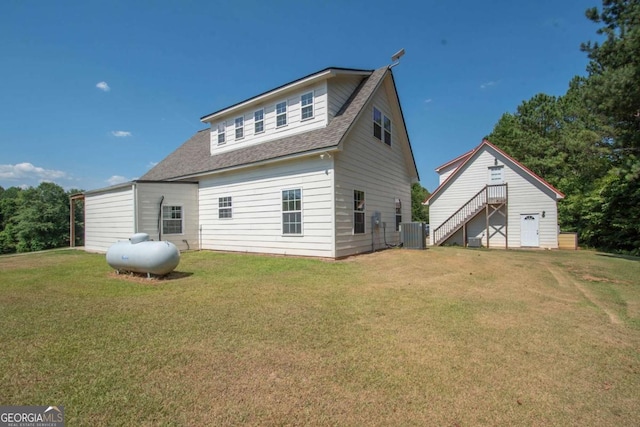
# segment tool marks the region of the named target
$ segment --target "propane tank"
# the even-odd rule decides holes
[[[136,233],[126,241],[119,241],[111,246],[106,253],[106,259],[108,264],[118,272],[124,271],[151,274],[162,276],[168,274],[176,268],[180,260],[180,253],[177,247],[173,243],[166,241],[150,241],[148,233]]]

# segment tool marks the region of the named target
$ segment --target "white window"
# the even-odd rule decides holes
[[[402,221],[402,206],[401,201],[398,197],[397,199],[396,197],[395,202],[396,223],[395,231],[400,231],[400,225]]]
[[[302,234],[302,222],[301,199],[301,189],[294,189],[290,190],[282,190],[282,224],[283,234]]]
[[[378,139],[382,140],[382,113],[377,108],[373,107],[373,135]]]
[[[301,119],[303,120],[313,118],[314,113],[313,108],[313,91],[308,93],[301,96]]]
[[[353,234],[361,234],[365,233],[365,193],[362,191],[354,190],[354,217]]]
[[[217,134],[218,144],[224,144],[225,142],[225,126],[224,122],[217,125]]]
[[[244,117],[239,117],[235,119],[235,139],[242,139],[244,136]]]
[[[284,101],[283,102],[276,104],[276,127],[286,126],[287,122],[287,103],[288,102]]]
[[[232,218],[232,197],[228,196],[226,197],[219,197],[219,218],[221,219],[228,218]]]
[[[254,133],[256,134],[260,133],[264,131],[264,110],[262,109],[255,112],[254,113]]]
[[[384,118],[384,143],[390,146],[391,146],[391,119],[389,118],[385,115]]]
[[[182,206],[168,206],[162,206],[162,231],[164,235],[173,234],[182,234],[183,224]]]

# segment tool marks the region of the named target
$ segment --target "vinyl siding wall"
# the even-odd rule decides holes
[[[321,82],[277,97],[263,103],[253,105],[240,111],[221,118],[211,123],[210,148],[212,155],[222,153],[276,139],[282,138],[326,126],[328,121],[327,110],[327,82]],[[301,96],[310,92],[314,92],[313,118],[301,120]],[[276,105],[287,100],[287,124],[276,128]],[[264,131],[256,135],[255,130],[254,113],[260,109],[264,109]],[[244,117],[244,138],[236,140],[235,135],[235,118]],[[225,143],[218,146],[218,124],[225,123]]]
[[[85,195],[85,250],[93,252],[106,252],[110,246],[120,240],[127,240],[135,231],[135,223],[134,192],[133,185]]]
[[[334,175],[332,159],[316,155],[301,159],[216,175],[201,180],[199,192],[201,235],[201,244],[204,249],[309,256],[334,257],[333,231],[333,213],[332,188]],[[301,189],[302,199],[302,235],[283,234],[282,225],[282,190]],[[219,218],[219,210],[218,201],[220,197],[232,197],[232,218]]]
[[[148,234],[152,240],[159,240],[158,217],[160,210],[160,201],[164,195],[163,206],[182,206],[183,233],[179,234],[162,234],[160,239],[172,242],[182,251],[189,249],[198,249],[198,184],[192,183],[136,183],[137,201],[137,221],[138,227],[137,232],[143,232]]]
[[[520,247],[520,214],[539,214],[539,246],[543,248],[557,248],[557,204],[555,198],[555,193],[523,171],[509,159],[486,146],[482,151],[475,156],[454,179],[447,184],[436,198],[430,201],[430,241],[433,242],[433,231],[487,184],[489,179],[488,167],[494,166],[494,159],[498,158],[498,165],[504,165],[504,182],[508,184],[508,247],[513,248]],[[467,237],[482,237],[486,247],[486,217],[482,213],[468,224]],[[504,232],[493,234],[496,230],[492,230],[490,247],[505,247]],[[494,214],[491,224],[504,230],[504,218],[499,214]],[[460,231],[448,242],[462,244],[462,235]],[[541,218],[544,210],[546,218]]]
[[[333,118],[341,109],[357,87],[362,82],[363,78],[362,76],[341,76],[328,80],[328,110],[329,118]]]
[[[393,114],[387,93],[383,84],[376,92],[349,134],[342,151],[335,154],[336,180],[335,194],[336,236],[336,258],[376,250],[385,247],[385,231],[382,225],[372,228],[371,216],[377,211],[381,213],[381,222],[386,223],[386,243],[397,244],[399,240],[399,233],[395,231],[395,199],[400,198],[402,205],[402,221],[407,222],[411,221],[411,178],[408,172],[398,129],[402,125],[401,118]],[[373,105],[392,119],[392,142],[391,147],[373,136]],[[354,190],[365,191],[365,234],[353,234],[354,205],[353,196]]]

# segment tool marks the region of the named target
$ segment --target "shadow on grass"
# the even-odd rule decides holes
[[[633,261],[640,262],[640,257],[636,256],[620,254],[606,253],[602,253],[600,252],[595,254],[598,256],[623,259]]]
[[[152,275],[149,278],[146,273],[126,272],[117,273],[115,272],[110,273],[113,277],[140,283],[146,283],[163,282],[180,280],[189,277],[195,273],[189,272],[174,271],[168,274],[163,276],[158,276]]]

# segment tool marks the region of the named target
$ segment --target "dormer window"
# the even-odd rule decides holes
[[[257,111],[254,114],[254,133],[256,134],[260,133],[264,131],[264,110],[262,109]]]
[[[313,91],[308,93],[301,96],[301,119],[303,120],[313,118]]]
[[[239,117],[235,119],[235,138],[236,140],[241,139],[244,137],[244,117]]]
[[[224,122],[217,125],[217,133],[218,145],[224,144],[225,142],[225,126]]]
[[[381,111],[374,107],[373,108],[373,134],[375,138],[382,140],[382,115]]]
[[[286,126],[287,122],[287,103],[288,102],[284,101],[283,102],[276,104],[276,127]]]

